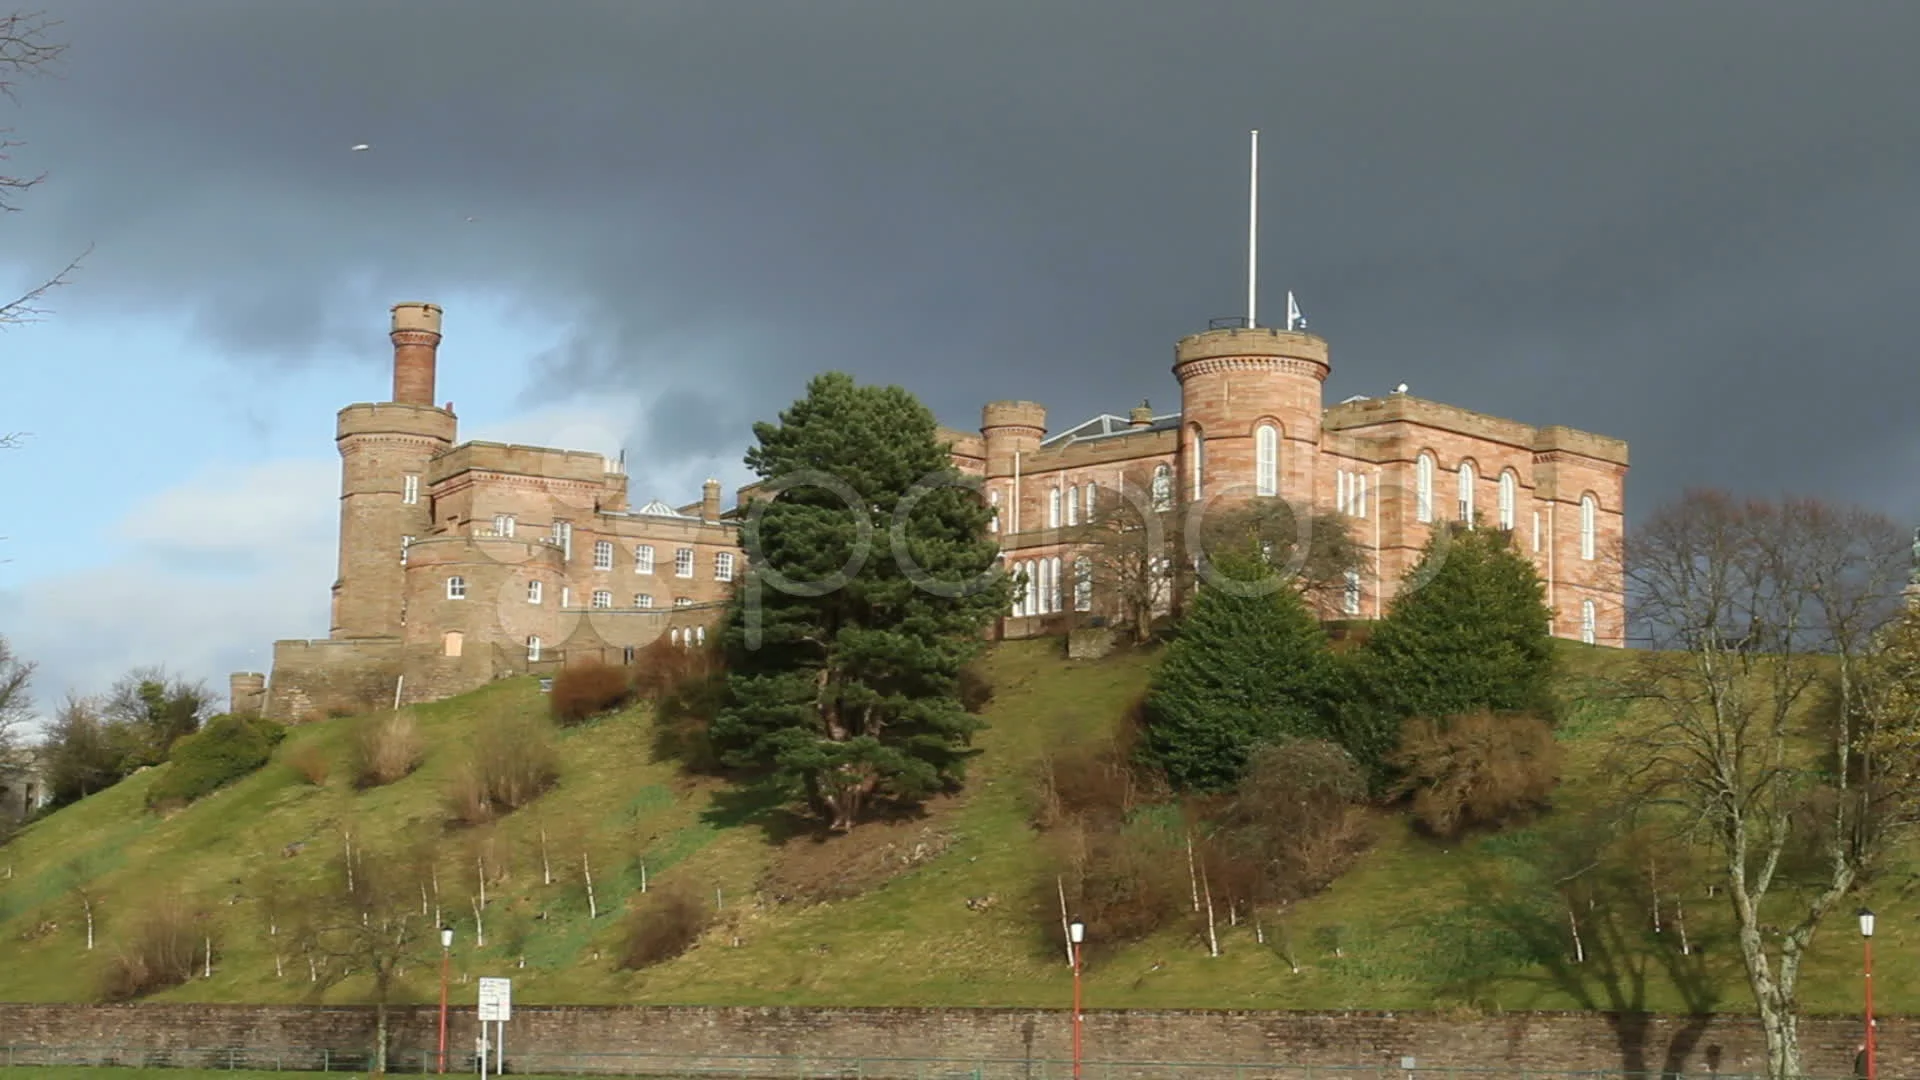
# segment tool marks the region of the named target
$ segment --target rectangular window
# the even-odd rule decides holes
[[[543,595],[543,582],[536,580],[528,582],[528,602],[531,604],[541,604]]]
[[[419,495],[419,476],[415,474],[408,474],[404,476],[403,487],[403,503],[408,505],[417,504]]]
[[[715,580],[723,582],[729,582],[733,580],[734,572],[734,555],[730,552],[720,552],[715,554]]]
[[[611,570],[613,566],[613,554],[614,550],[612,542],[604,540],[594,542],[594,569],[599,570]]]
[[[571,549],[572,527],[570,522],[559,521],[553,524],[553,542],[562,547],[563,561],[571,561]]]
[[[647,594],[637,594],[634,599],[634,607],[640,609],[650,609],[653,605],[653,599],[651,595]]]
[[[466,596],[466,585],[463,577],[454,576],[447,579],[447,599],[452,600],[464,600]]]
[[[675,554],[675,569],[677,577],[690,578],[694,575],[694,551],[690,548],[678,548]]]
[[[494,518],[494,531],[497,536],[511,538],[515,535],[516,519],[514,515],[498,514]]]
[[[1343,469],[1336,472],[1336,513],[1343,514],[1349,513],[1349,499],[1348,472]]]
[[[540,661],[542,653],[541,639],[536,636],[530,636],[527,640],[527,653],[529,662],[536,662]]]
[[[570,587],[563,586],[559,605],[563,608],[571,607]]]
[[[1360,614],[1362,593],[1361,588],[1361,580],[1359,572],[1354,570],[1348,570],[1345,577],[1344,612],[1350,616],[1356,616]]]
[[[1060,489],[1056,487],[1049,490],[1048,528],[1058,528],[1061,523],[1061,513],[1062,497]]]
[[[591,602],[592,607],[598,609],[610,609],[612,605],[612,593],[608,590],[596,590],[592,593]]]
[[[1355,474],[1353,479],[1358,488],[1352,497],[1354,505],[1354,517],[1364,519],[1367,515],[1367,477],[1363,474]]]
[[[1532,552],[1538,554],[1542,549],[1541,522],[1540,511],[1533,511],[1532,516]]]
[[[415,538],[412,536],[403,536],[401,546],[400,561],[403,566],[407,564],[408,558],[408,550]]]
[[[988,524],[989,533],[997,533],[999,529],[999,517],[1000,491],[996,489],[989,492],[989,505],[992,511]]]
[[[636,547],[635,552],[635,570],[638,574],[654,574],[655,552],[653,546],[644,544]]]
[[[691,606],[693,602],[691,598],[683,597],[675,597],[673,606],[677,608],[682,608]]]

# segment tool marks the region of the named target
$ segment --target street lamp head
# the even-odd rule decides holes
[[[453,936],[454,932],[452,926],[449,925],[440,927],[440,936],[443,948],[450,948],[453,940]]]
[[[1874,932],[1875,916],[1871,910],[1863,907],[1858,914],[1860,930],[1863,937],[1872,937]]]
[[[1076,918],[1069,923],[1069,936],[1071,943],[1077,945],[1084,942],[1085,932],[1085,923]]]

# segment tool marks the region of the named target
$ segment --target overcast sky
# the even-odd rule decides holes
[[[1279,316],[1289,287],[1334,352],[1329,400],[1408,383],[1415,394],[1536,423],[1570,424],[1631,442],[1630,514],[1695,485],[1816,492],[1920,519],[1920,385],[1910,324],[1920,239],[1920,3],[1212,2],[565,0],[539,5],[471,0],[41,0],[69,49],[56,77],[28,82],[0,117],[18,141],[8,171],[48,177],[0,227],[0,291],[19,290],[94,245],[47,322],[0,333],[0,429],[34,433],[0,468],[0,631],[42,664],[41,697],[94,689],[134,662],[210,677],[266,663],[272,638],[324,635],[338,505],[331,417],[341,404],[387,396],[386,308],[403,299],[447,308],[438,397],[455,401],[466,434],[630,453],[635,499],[693,500],[705,475],[739,484],[750,421],[769,417],[824,368],[909,386],[953,426],[974,427],[984,399],[1042,400],[1060,429],[1091,413],[1178,401],[1168,368],[1175,339],[1244,308],[1247,129],[1262,129],[1262,313]]]

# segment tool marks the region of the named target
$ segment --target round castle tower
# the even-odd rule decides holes
[[[543,539],[445,534],[425,539],[413,546],[404,572],[408,618],[404,636],[408,656],[423,660],[458,657],[490,660],[494,645],[516,653],[525,649],[529,638],[539,638],[547,649],[556,647],[580,616],[561,614],[563,586],[567,580],[560,547]],[[534,603],[530,584],[540,584],[539,601]],[[584,605],[585,597],[573,597],[575,606]]]
[[[1011,476],[1014,471],[1014,456],[1016,452],[1024,456],[1036,452],[1046,433],[1047,412],[1043,405],[1027,401],[997,401],[986,404],[983,409],[981,426],[986,458],[986,475],[990,477]]]
[[[451,411],[433,406],[437,346],[441,339],[441,308],[429,303],[403,303],[392,307],[393,401],[350,405],[338,413],[336,444],[342,459],[342,491],[338,578],[333,587],[331,638],[396,637],[401,633],[404,579],[403,550],[410,538],[424,538],[432,529],[432,508],[427,492],[427,470],[434,456],[452,447],[458,426]]]
[[[1180,495],[1186,499],[1245,498],[1257,495],[1258,429],[1266,423],[1278,428],[1277,494],[1296,504],[1312,504],[1322,423],[1322,387],[1330,369],[1327,342],[1306,332],[1257,327],[1210,330],[1180,339],[1172,371],[1181,385]]]

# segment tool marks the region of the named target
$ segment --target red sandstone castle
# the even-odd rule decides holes
[[[1006,564],[1029,584],[997,632],[1006,637],[1030,636],[1066,614],[1104,609],[1072,537],[1122,489],[1144,488],[1156,509],[1238,495],[1269,496],[1344,515],[1371,556],[1367,570],[1349,576],[1340,615],[1379,617],[1437,524],[1458,521],[1510,530],[1544,577],[1556,636],[1624,646],[1624,578],[1612,553],[1623,535],[1624,442],[1558,426],[1534,427],[1396,393],[1323,406],[1321,389],[1330,369],[1327,342],[1303,331],[1239,327],[1194,334],[1176,344],[1179,411],[1101,415],[1049,437],[1045,408],[1025,401],[988,404],[978,434],[946,430],[958,468],[983,480]],[[339,411],[336,444],[343,460],[339,562],[327,639],[276,641],[271,681],[256,672],[232,675],[233,706],[291,721],[437,698],[583,656],[621,663],[655,640],[703,642],[746,564],[739,537],[741,489],[734,508],[722,509],[720,484],[709,480],[698,504],[630,506],[624,465],[596,453],[456,440],[456,416],[433,403],[442,313],[434,304],[407,303],[392,308],[393,390],[390,402],[353,404]]]

